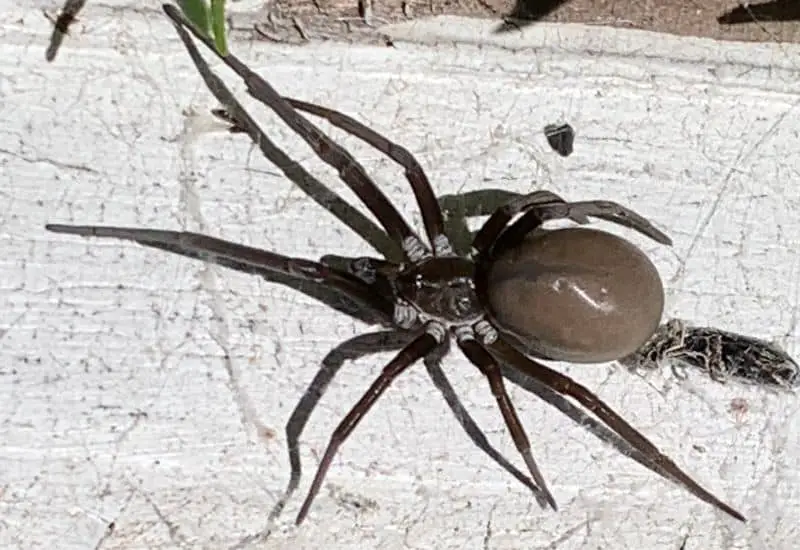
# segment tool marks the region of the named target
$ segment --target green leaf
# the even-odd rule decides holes
[[[177,0],[178,4],[186,17],[190,20],[195,27],[207,36],[213,37],[217,49],[223,56],[228,54],[226,35],[225,6],[225,0],[210,0],[210,7],[207,0]]]
[[[184,14],[192,23],[195,27],[207,36],[211,36],[211,12],[206,0],[176,0]]]
[[[226,40],[225,11],[225,0],[211,0],[211,24],[213,29],[213,33],[216,46],[221,55],[228,55],[228,49]]]

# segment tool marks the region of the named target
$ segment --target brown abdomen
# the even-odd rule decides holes
[[[664,288],[656,267],[642,251],[625,239],[604,231],[577,227],[548,231],[527,237],[521,245],[500,255],[488,271],[488,296],[494,319],[501,330],[513,334],[529,353],[554,360],[587,363],[611,361],[632,353],[651,336],[659,324],[664,309]]]

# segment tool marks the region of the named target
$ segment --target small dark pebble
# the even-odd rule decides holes
[[[573,151],[573,146],[575,134],[574,130],[569,124],[555,125],[551,124],[544,127],[545,135],[551,147],[563,157],[571,155]]]

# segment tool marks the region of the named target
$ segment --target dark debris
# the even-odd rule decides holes
[[[760,339],[712,327],[692,326],[679,319],[672,319],[662,324],[650,340],[635,353],[619,362],[634,370],[654,370],[669,361],[676,371],[689,367],[703,371],[716,381],[723,383],[730,381],[776,389],[788,390],[800,386],[800,365],[776,344]]]
[[[566,157],[572,154],[575,135],[574,129],[568,124],[556,125],[550,124],[544,128],[545,135],[551,147],[562,156]]]

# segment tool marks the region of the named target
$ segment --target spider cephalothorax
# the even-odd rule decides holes
[[[404,328],[410,328],[417,322],[432,323],[443,329],[455,330],[459,329],[468,330],[484,317],[484,310],[477,294],[474,282],[475,265],[471,260],[454,256],[443,258],[427,258],[419,262],[398,270],[392,281],[394,291],[397,298],[394,317],[395,323]]]
[[[346,259],[344,269],[327,257],[319,261],[295,258],[195,233],[120,227],[48,225],[49,230],[61,233],[123,239],[257,274],[281,274],[319,283],[372,313],[385,326],[408,334],[410,342],[396,354],[334,431],[297,518],[298,524],[304,520],[337,450],[393,380],[418,360],[432,356],[449,337],[486,377],[507,426],[533,480],[523,477],[544,503],[557,507],[533,458],[529,441],[504,386],[501,363],[518,370],[557,393],[574,399],[617,434],[647,466],[735,518],[744,520],[742,515],[696,483],[671,460],[588,389],[536,359],[602,362],[620,358],[642,345],[657,327],[663,308],[663,287],[657,271],[646,255],[629,242],[610,233],[574,227],[544,231],[543,224],[550,220],[570,220],[582,226],[594,216],[635,230],[665,245],[672,241],[643,217],[617,203],[606,201],[568,202],[551,192],[541,190],[515,198],[494,212],[475,235],[469,254],[457,255],[444,232],[443,215],[422,167],[407,150],[350,117],[327,108],[280,96],[272,86],[231,54],[222,60],[246,82],[250,94],[270,108],[333,168],[379,221],[402,255],[401,261],[374,258]],[[303,112],[319,116],[371,145],[402,166],[419,205],[430,247],[419,237],[351,155],[303,116]],[[238,132],[245,132],[270,160],[278,158],[272,142],[200,56],[189,32],[213,50],[213,44],[186,22],[177,8],[166,4],[165,9],[209,89],[224,106]],[[282,160],[275,163],[289,175],[300,168]]]

